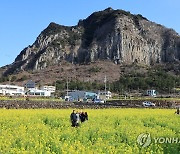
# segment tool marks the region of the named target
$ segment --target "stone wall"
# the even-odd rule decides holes
[[[79,102],[64,102],[46,101],[36,101],[12,100],[1,100],[0,103],[0,108],[13,109],[30,109],[49,108],[55,109],[68,108],[96,108],[94,109],[103,108],[139,108],[143,107],[142,104],[143,101],[132,100],[114,101],[110,101],[106,103],[102,104],[87,103]],[[157,105],[156,106],[155,108],[174,108],[178,105],[180,105],[180,100],[179,102],[169,101],[159,101],[149,100]]]

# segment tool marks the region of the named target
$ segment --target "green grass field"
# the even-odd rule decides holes
[[[90,109],[86,110],[89,115],[89,120],[82,124],[77,128],[72,128],[69,119],[70,114],[72,110],[68,109],[53,110],[51,109],[25,110],[12,110],[0,109],[0,153],[2,154],[13,153],[26,153],[30,154],[37,153],[67,153],[71,154],[78,153],[89,153],[87,154],[98,153],[123,153],[132,154],[145,153],[150,154],[167,153],[178,154],[180,150],[180,143],[161,143],[155,143],[154,138],[178,138],[180,141],[180,117],[174,114],[175,110],[169,109],[100,109],[96,110]],[[147,140],[142,140],[142,146],[137,141],[137,137],[143,133],[147,133],[151,135],[151,143],[144,147]]]

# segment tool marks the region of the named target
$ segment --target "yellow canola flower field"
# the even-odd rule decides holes
[[[180,143],[177,143],[178,138],[180,141],[180,116],[174,114],[175,110],[171,109],[91,109],[83,110],[88,112],[89,120],[81,124],[80,127],[76,128],[71,127],[70,120],[71,109],[60,109],[52,110],[54,109],[20,110],[12,110],[0,109],[0,153],[5,154],[10,153],[14,154],[23,153],[32,154],[37,153],[39,154],[44,153],[65,154],[84,153],[88,154],[97,153],[121,154],[125,153],[130,154],[152,154],[171,153],[176,154],[180,152]],[[146,133],[151,135],[150,144],[146,138],[146,140],[142,139],[138,143],[137,138],[142,133]],[[154,138],[160,138],[159,143],[155,142]],[[164,138],[173,139],[167,143]]]

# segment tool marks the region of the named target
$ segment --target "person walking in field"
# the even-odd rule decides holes
[[[79,112],[77,110],[76,114],[75,111],[74,109],[70,116],[70,118],[72,125],[70,126],[75,127],[81,126],[80,125],[80,121],[82,123],[86,121],[87,119],[88,121],[88,116],[87,112],[81,112],[83,111]]]
[[[82,112],[81,111],[80,116],[81,123],[85,121],[86,119],[85,118],[85,114],[86,113]]]
[[[72,125],[70,126],[75,127],[76,127],[77,123],[77,116],[75,112],[75,111],[74,109],[70,116],[70,118]]]
[[[86,111],[85,114],[85,120],[88,120],[88,115]]]
[[[87,112],[82,112],[81,111],[80,116],[81,123],[86,122],[84,121],[88,120],[88,116]]]
[[[76,115],[77,118],[76,122],[76,126],[79,126],[80,124],[80,114],[77,110]]]

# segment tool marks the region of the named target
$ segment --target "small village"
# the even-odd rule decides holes
[[[54,95],[56,91],[56,87],[54,86],[44,86],[38,87],[34,81],[30,80],[23,86],[25,87],[14,85],[7,85],[9,84],[4,85],[0,85],[0,95],[3,96],[11,96],[28,97],[45,97],[47,98],[54,97]],[[68,85],[67,83],[66,95],[64,96],[59,96],[59,98],[64,100],[65,101],[86,101],[91,101],[98,102],[102,103],[108,99],[112,98],[112,95],[110,91],[99,91],[95,92],[89,91],[71,90],[68,90]]]
[[[45,85],[43,86],[36,86],[36,84],[34,81],[30,80],[23,86],[11,85],[10,84],[0,85],[0,96],[21,97],[32,98],[39,98],[37,97],[46,98],[51,98],[55,97],[56,90],[56,86]],[[64,100],[64,101],[77,102],[89,102],[100,103],[104,103],[109,100],[112,100],[115,94],[108,90],[107,91],[106,84],[106,82],[104,86],[105,86],[104,90],[89,91],[83,90],[69,90],[68,87],[68,81],[66,86],[68,88],[64,90],[65,92],[65,94],[61,96],[58,96],[58,98]],[[152,89],[153,90],[147,90],[145,94],[150,97],[156,97],[157,95],[156,90]],[[126,97],[128,96],[124,96],[124,99],[128,98]]]

